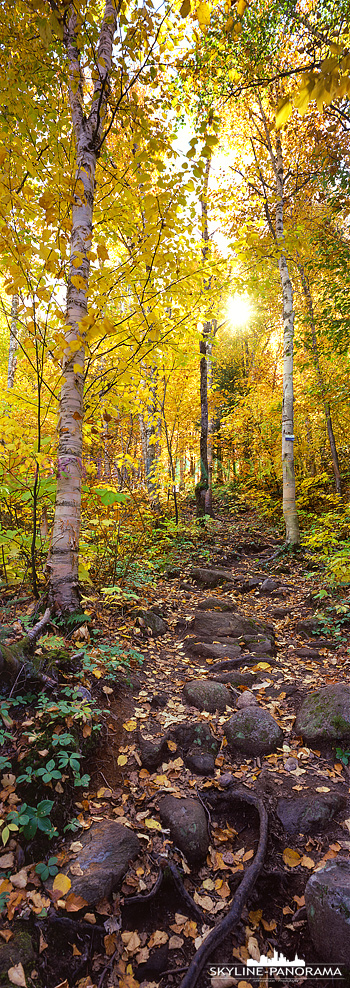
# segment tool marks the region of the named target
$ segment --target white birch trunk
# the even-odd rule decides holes
[[[284,359],[283,368],[282,440],[283,503],[283,509],[286,531],[286,542],[292,545],[300,545],[299,525],[295,497],[294,441],[293,374],[294,309],[293,300],[293,291],[287,263],[283,248],[284,240],[283,203],[284,189],[283,160],[280,136],[277,133],[276,142],[275,171],[276,179],[276,236],[278,245],[282,248],[279,256],[278,263],[282,288],[284,337],[283,354]]]
[[[66,313],[66,343],[62,371],[63,380],[59,408],[59,433],[56,504],[49,563],[50,573],[49,601],[54,610],[66,614],[81,609],[78,579],[79,544],[81,509],[83,399],[85,349],[84,344],[84,331],[80,324],[89,309],[87,300],[90,264],[88,254],[91,248],[96,164],[102,132],[102,120],[106,89],[111,65],[113,40],[116,27],[116,10],[113,0],[105,0],[104,15],[100,33],[96,60],[99,76],[95,84],[92,106],[88,119],[84,113],[82,71],[76,41],[78,30],[77,15],[71,4],[64,36],[64,42],[67,54],[69,77],[69,99],[76,149],[75,189],[72,211],[72,227]],[[82,345],[73,353],[70,347],[78,340]]]
[[[17,363],[18,337],[18,295],[14,294],[12,298],[10,321],[10,334],[9,351],[8,366],[7,387],[9,390],[13,388]]]

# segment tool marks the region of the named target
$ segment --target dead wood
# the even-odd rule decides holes
[[[268,814],[262,800],[249,790],[235,788],[236,789],[223,795],[226,802],[232,802],[238,799],[248,802],[255,806],[259,813],[260,828],[258,848],[253,862],[247,869],[237,890],[234,895],[229,911],[223,919],[213,928],[199,948],[193,958],[185,976],[181,981],[180,988],[194,988],[205,965],[214,951],[239,922],[243,908],[255,884],[263,866],[267,847],[268,829]]]
[[[47,608],[43,616],[25,636],[9,645],[0,644],[0,675],[6,675],[8,681],[12,682],[23,673],[50,685],[54,685],[54,681],[37,669],[31,660],[30,654],[33,650],[35,645],[43,630],[49,622],[51,617],[51,610]]]

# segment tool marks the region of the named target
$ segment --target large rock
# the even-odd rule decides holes
[[[234,706],[235,700],[234,694],[223,684],[209,680],[203,679],[197,679],[186,683],[183,689],[184,696],[188,703],[196,707],[201,710],[205,710],[214,713],[217,709],[220,713],[225,711],[226,706]]]
[[[159,800],[159,811],[163,824],[170,829],[170,835],[173,842],[185,855],[190,864],[199,864],[206,856],[209,845],[209,837],[206,813],[201,803],[197,800],[191,797],[177,798],[171,794],[167,794]]]
[[[8,969],[16,966],[22,964],[25,969],[30,964],[29,971],[33,965],[35,954],[32,938],[28,923],[19,921],[14,923],[11,928],[13,935],[7,944],[0,937],[0,984],[7,987],[11,984],[6,977],[5,981],[1,976],[7,973]]]
[[[255,706],[251,706],[233,714],[226,724],[224,729],[229,747],[233,752],[239,750],[246,754],[255,756],[272,751],[283,743],[283,732],[271,715],[264,709]]]
[[[206,569],[201,567],[193,567],[190,572],[191,577],[198,583],[205,587],[213,588],[225,582],[233,582],[233,577],[232,573],[229,569],[219,568]]]
[[[148,721],[140,726],[138,734],[138,740],[142,764],[146,768],[151,770],[167,759],[169,752],[167,745],[167,735],[162,734],[158,721]]]
[[[246,639],[248,635],[253,638],[263,634],[266,637],[273,637],[273,632],[266,624],[258,623],[251,619],[237,613],[218,613],[214,611],[201,611],[196,613],[192,623],[189,626],[188,630],[196,636],[197,640],[204,642],[212,642],[218,639],[230,637]]]
[[[219,749],[219,744],[211,732],[208,724],[201,722],[194,724],[190,722],[181,722],[173,727],[169,732],[183,750],[185,764],[193,772],[200,775],[213,775],[215,768],[215,759]]]
[[[313,692],[306,697],[298,713],[294,726],[294,732],[303,737],[305,741],[312,742],[350,740],[350,686],[339,683]]]
[[[71,892],[83,897],[89,904],[95,904],[109,896],[121,881],[128,868],[129,862],[137,857],[141,847],[139,840],[132,830],[114,821],[107,819],[93,823],[90,829],[84,833],[80,839],[83,846],[71,861],[67,864],[63,870],[71,880]],[[71,871],[71,865],[76,870],[77,863],[84,874],[78,876]]]
[[[190,645],[190,650],[195,654],[203,655],[206,658],[210,658],[219,660],[222,659],[231,659],[236,658],[241,655],[242,650],[240,646],[236,644],[229,645],[225,643],[219,644],[214,643],[210,644],[206,642],[195,642]]]
[[[346,860],[330,861],[321,869],[313,874],[307,883],[305,889],[305,900],[309,929],[314,946],[322,961],[338,964],[343,964],[350,968],[350,862]]]
[[[319,830],[327,824],[339,810],[346,805],[346,797],[335,792],[320,795],[316,793],[305,796],[298,796],[291,798],[281,798],[277,804],[277,814],[286,832],[290,834],[301,833],[306,834],[313,830]]]

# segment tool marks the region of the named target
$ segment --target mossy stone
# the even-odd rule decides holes
[[[234,752],[238,750],[245,754],[254,756],[270,752],[274,750],[283,743],[283,732],[269,712],[257,706],[250,706],[236,712],[226,723],[224,729],[229,748]]]
[[[334,684],[313,692],[305,698],[296,718],[294,729],[295,733],[302,736],[307,742],[338,741],[350,741],[350,686],[343,683]]]

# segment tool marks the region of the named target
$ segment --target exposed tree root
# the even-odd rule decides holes
[[[255,884],[263,865],[266,853],[268,833],[268,815],[262,800],[249,790],[238,788],[219,797],[227,802],[232,802],[238,799],[245,801],[254,805],[259,812],[260,824],[259,844],[255,857],[252,863],[247,869],[235,894],[229,911],[223,919],[213,928],[195,954],[185,976],[182,980],[179,988],[195,988],[205,965],[214,951],[239,922],[243,908]],[[209,801],[213,797],[208,794]]]
[[[153,887],[150,892],[129,897],[125,899],[125,905],[143,905],[151,901],[158,893],[164,881],[170,875],[175,886],[182,900],[192,916],[194,916],[200,923],[205,923],[205,917],[202,911],[185,888],[180,874],[176,866],[171,862],[167,860],[160,861],[158,877]]]
[[[28,633],[26,636],[10,645],[0,644],[0,675],[5,675],[9,682],[13,682],[22,672],[50,685],[54,685],[54,680],[44,674],[37,669],[35,667],[29,656],[42,632],[51,619],[51,610],[47,608],[43,616]]]

